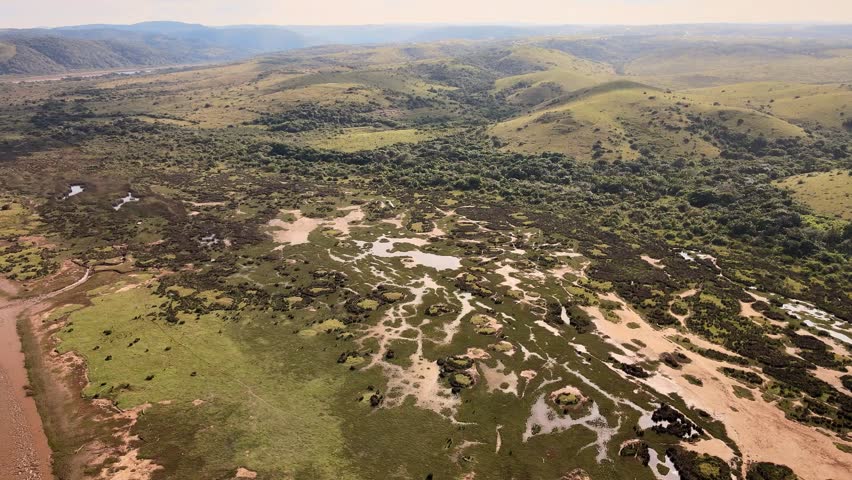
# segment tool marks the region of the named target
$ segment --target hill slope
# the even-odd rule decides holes
[[[772,82],[755,82],[693,90],[689,91],[690,96],[707,100],[712,99],[723,103],[766,112],[795,123],[810,126],[818,125],[829,128],[840,129],[846,121],[852,117],[852,84],[811,84]]]
[[[145,66],[157,66],[231,60],[264,52],[302,47],[306,44],[300,35],[281,29],[238,28],[222,29],[187,25],[182,28],[147,26],[143,25],[136,29],[126,29],[111,27],[97,27],[82,29],[11,31],[0,31],[0,74],[33,75],[60,73],[78,70],[90,70]]]
[[[668,93],[640,84],[622,80],[575,92],[550,102],[538,110],[497,124],[491,130],[492,134],[501,139],[509,150],[530,153],[549,151],[565,153],[579,158],[607,158],[636,159],[650,146],[658,153],[673,155],[694,155],[714,156],[720,154],[720,147],[707,138],[700,124],[706,120],[723,129],[735,129],[751,136],[763,136],[767,138],[799,137],[804,135],[803,129],[758,111],[699,102],[676,93]]]
[[[146,22],[132,25],[87,25],[50,29],[0,30],[0,74],[36,75],[77,70],[234,60],[260,54],[319,45],[388,45],[418,42],[451,40],[517,42],[521,45],[508,46],[509,55],[491,58],[499,62],[488,66],[509,75],[551,70],[550,74],[514,80],[532,82],[533,90],[516,98],[517,103],[526,104],[552,95],[554,86],[569,90],[589,86],[575,76],[575,67],[582,74],[601,69],[640,77],[643,82],[677,88],[715,85],[734,82],[775,80],[808,82],[819,81],[846,82],[852,63],[852,26],[762,25],[686,25],[630,27],[464,25],[259,26],[255,25],[214,27],[176,22]],[[360,59],[350,58],[353,63],[361,64]]]

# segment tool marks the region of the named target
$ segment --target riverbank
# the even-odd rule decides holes
[[[60,324],[50,324],[43,321],[55,305],[78,299],[79,287],[91,278],[92,270],[66,260],[57,273],[31,284],[23,285],[0,278],[0,358],[11,382],[0,384],[0,408],[13,412],[9,422],[0,426],[0,444],[14,446],[8,452],[4,449],[0,459],[0,478],[14,480],[74,480],[86,478],[91,459],[100,454],[105,444],[92,440],[96,438],[109,438],[113,422],[96,422],[100,412],[97,407],[81,398],[81,393],[87,382],[84,364],[71,355],[58,355],[53,334]]]
[[[20,288],[16,283],[5,280],[0,285],[0,412],[5,412],[0,417],[0,444],[5,445],[0,451],[0,476],[13,480],[37,480],[53,478],[52,471],[52,455],[35,400],[30,394],[31,387],[26,367],[25,357],[17,328],[19,319],[27,314],[34,305],[30,301],[17,298]]]
[[[128,446],[124,440],[132,424],[123,413],[108,402],[90,401],[83,397],[82,392],[88,383],[87,366],[83,358],[73,352],[59,353],[56,333],[67,326],[66,320],[49,319],[54,307],[62,305],[86,305],[90,301],[87,291],[114,282],[121,273],[116,273],[114,265],[86,268],[67,260],[58,273],[34,286],[30,293],[40,306],[29,311],[26,320],[18,322],[18,329],[25,354],[31,389],[52,451],[53,476],[44,478],[56,478],[60,480],[79,480],[95,478],[109,480],[120,478],[106,473],[104,466],[115,461]],[[121,473],[128,479],[134,478],[132,468],[125,468]],[[87,288],[79,288],[84,282]]]

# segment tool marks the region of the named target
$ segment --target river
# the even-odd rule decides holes
[[[37,480],[53,478],[51,470],[51,452],[34,399],[26,394],[25,386],[28,385],[28,376],[17,328],[17,319],[32,305],[25,301],[13,300],[6,296],[15,292],[15,285],[0,279],[0,342],[0,446],[0,478],[12,480]]]
[[[91,270],[87,269],[81,278],[69,285],[47,294],[32,299],[16,299],[20,287],[15,283],[0,277],[0,447],[0,477],[4,480],[44,480],[53,479],[51,456],[51,451],[35,401],[26,391],[29,380],[25,364],[25,358],[17,328],[18,319],[40,309],[46,300],[75,288],[89,280]]]

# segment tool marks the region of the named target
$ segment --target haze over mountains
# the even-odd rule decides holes
[[[510,39],[531,36],[575,36],[572,45],[562,45],[576,55],[620,64],[638,52],[665,46],[660,38],[670,37],[682,39],[701,38],[712,42],[746,36],[754,38],[795,38],[797,44],[777,47],[757,54],[776,54],[785,48],[795,48],[809,55],[825,48],[827,42],[833,47],[852,46],[852,25],[672,25],[639,27],[562,25],[558,26],[492,25],[375,25],[353,26],[236,26],[214,27],[176,22],[147,22],[131,25],[88,25],[43,29],[0,29],[0,74],[23,75],[57,74],[76,71],[176,65],[237,60],[260,54],[323,45],[381,44],[452,40]]]

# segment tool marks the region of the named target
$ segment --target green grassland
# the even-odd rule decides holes
[[[748,41],[739,44],[735,41],[717,42],[697,48],[675,44],[671,49],[638,57],[624,66],[625,74],[643,79],[654,79],[658,84],[673,88],[686,88],[740,83],[744,81],[757,82],[841,83],[849,80],[847,72],[852,65],[852,48],[834,48],[830,45],[805,46],[797,40],[772,42]],[[810,47],[820,55],[810,54],[805,50]],[[760,47],[770,45],[769,50]]]
[[[690,95],[708,101],[718,101],[725,104],[758,110],[797,124],[818,126],[840,129],[847,116],[852,115],[852,86],[845,84],[815,85],[776,82],[761,82],[729,85],[688,91]]]
[[[695,120],[689,116],[708,117],[729,128],[734,127],[753,135],[769,138],[802,137],[804,133],[801,128],[765,114],[741,108],[721,106],[697,101],[678,93],[667,93],[650,87],[629,83],[618,83],[599,87],[554,101],[558,106],[544,106],[532,113],[499,123],[493,127],[492,133],[508,144],[508,149],[530,153],[548,151],[565,153],[579,158],[592,155],[596,149],[617,158],[630,159],[638,158],[641,148],[650,145],[670,156],[686,155],[705,156],[718,155],[719,149],[696,132],[688,128]]]
[[[309,466],[324,478],[348,469],[341,461],[343,447],[341,426],[326,417],[340,381],[337,375],[328,376],[299,367],[297,377],[277,371],[276,365],[286,364],[295,367],[293,355],[299,346],[292,335],[255,337],[256,320],[246,319],[236,324],[222,324],[219,311],[199,316],[188,316],[177,329],[157,319],[158,307],[164,300],[142,285],[123,292],[94,291],[90,306],[71,313],[61,336],[61,349],[83,353],[89,367],[90,383],[84,394],[91,397],[111,398],[120,409],[149,404],[158,404],[150,415],[186,415],[188,421],[180,431],[159,431],[162,442],[145,448],[151,453],[174,462],[170,478],[220,475],[237,465],[245,465],[263,472],[279,472],[292,475]],[[180,435],[187,433],[193,437],[179,439],[193,444],[193,450],[204,457],[203,466],[172,456],[170,449]],[[230,448],[224,451],[215,446],[225,433],[230,437]],[[257,355],[266,350],[271,356],[264,361]],[[216,448],[216,456],[206,448]],[[142,431],[150,427],[143,421]],[[303,432],[296,437],[291,432]]]
[[[9,197],[5,196],[0,198],[0,220],[2,227],[0,231],[0,237],[7,239],[14,238],[27,233],[31,231],[38,226],[39,217],[24,206]]]
[[[495,83],[496,92],[508,92],[507,102],[522,106],[534,106],[564,94],[603,83],[614,78],[614,72],[611,66],[578,58],[557,50],[526,45],[515,48],[507,58],[532,66],[536,71],[499,78]]]
[[[796,199],[806,204],[817,213],[823,215],[848,221],[852,220],[852,176],[849,175],[849,171],[841,170],[793,176],[777,183],[782,188],[790,189]]]
[[[437,135],[431,132],[412,129],[390,130],[376,130],[360,128],[352,128],[331,137],[309,142],[310,145],[315,147],[348,152],[363,150],[370,150],[400,143],[413,143],[434,138]]]

